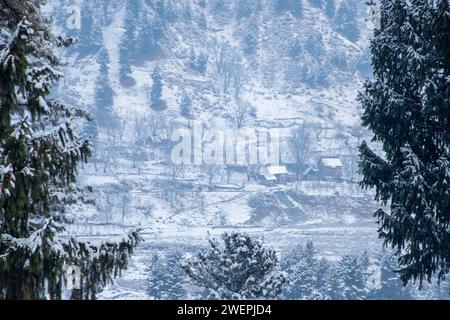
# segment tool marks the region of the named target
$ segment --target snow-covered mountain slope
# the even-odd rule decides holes
[[[136,117],[152,110],[148,92],[152,84],[151,73],[157,65],[161,68],[163,98],[168,107],[164,114],[170,119],[185,123],[186,119],[180,116],[180,102],[184,93],[193,99],[192,116],[207,123],[223,122],[231,126],[230,111],[237,95],[252,106],[252,117],[247,121],[247,126],[289,126],[302,121],[313,122],[351,136],[350,128],[358,125],[358,105],[355,101],[357,91],[368,72],[368,37],[370,30],[365,20],[367,15],[362,1],[309,0],[248,0],[214,1],[139,0],[81,1],[50,1],[48,11],[56,14],[55,25],[67,34],[79,37],[80,42],[70,53],[65,83],[59,90],[70,93],[68,97],[101,117],[95,93],[102,89],[98,82],[107,80],[113,91],[113,112],[120,118],[125,133],[132,132]],[[106,78],[99,77],[102,57],[101,50],[106,49],[108,57]],[[228,78],[237,73],[239,78],[236,85]]]

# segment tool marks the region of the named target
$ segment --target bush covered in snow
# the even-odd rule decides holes
[[[281,295],[283,287],[287,282],[287,278],[285,274],[278,271],[278,259],[275,251],[264,248],[262,239],[252,239],[249,235],[238,233],[226,233],[222,235],[223,245],[216,238],[209,241],[211,248],[207,251],[198,253],[195,257],[189,258],[182,262],[182,267],[193,281],[198,285],[209,290],[209,299],[269,299],[278,297]]]

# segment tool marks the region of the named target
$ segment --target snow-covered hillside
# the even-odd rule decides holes
[[[229,122],[229,110],[235,102],[235,95],[255,108],[248,125],[292,126],[296,122],[306,121],[320,124],[330,130],[335,129],[344,135],[350,135],[353,127],[358,125],[358,105],[355,101],[357,92],[369,69],[367,46],[370,30],[365,20],[367,14],[362,1],[275,1],[271,0],[225,1],[59,1],[51,7],[57,17],[56,22],[66,33],[79,37],[80,43],[71,52],[69,59],[71,67],[66,70],[66,83],[60,90],[69,91],[71,99],[100,115],[94,92],[99,89],[98,80],[101,60],[100,51],[105,48],[108,55],[108,80],[113,92],[113,111],[121,120],[126,139],[130,141],[135,118],[151,111],[148,91],[151,85],[151,73],[156,66],[160,66],[163,86],[163,97],[168,107],[165,113],[169,119],[186,122],[180,115],[179,106],[184,93],[192,98],[192,116],[207,123],[222,121]],[[66,10],[76,3],[80,4],[80,29],[73,29],[68,21],[79,13]],[[239,73],[238,94],[234,85],[229,83],[228,73]]]

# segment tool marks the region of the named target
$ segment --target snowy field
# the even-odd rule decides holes
[[[144,231],[144,243],[138,247],[132,259],[128,270],[124,272],[122,277],[118,279],[114,285],[110,285],[100,294],[99,298],[107,300],[136,299],[149,299],[146,283],[148,276],[148,266],[150,258],[155,253],[155,247],[162,252],[169,252],[175,248],[192,254],[192,246],[205,247],[209,237],[218,237],[224,232],[238,231],[247,233],[253,236],[263,237],[266,245],[275,249],[280,254],[298,244],[304,245],[308,240],[313,241],[316,247],[327,259],[334,260],[345,254],[361,254],[365,251],[372,253],[380,250],[381,242],[377,239],[376,226],[372,221],[353,221],[349,223],[317,224],[312,221],[301,225],[275,228],[204,228],[182,227],[171,225],[158,225]]]

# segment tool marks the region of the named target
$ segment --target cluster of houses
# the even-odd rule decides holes
[[[298,180],[307,181],[332,180],[337,181],[341,180],[343,176],[343,165],[341,159],[336,157],[321,157],[317,164],[312,164],[306,165],[304,170],[302,172],[298,172],[296,166],[291,164],[273,165],[262,167],[258,176],[258,181],[263,184],[269,186],[280,184],[286,184],[290,182],[294,182]]]

